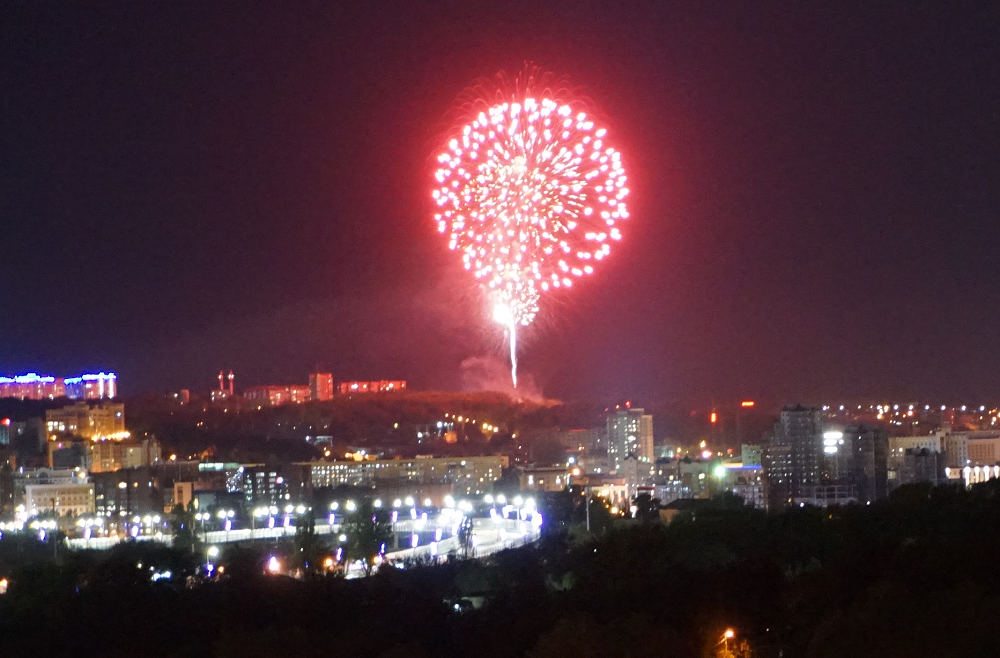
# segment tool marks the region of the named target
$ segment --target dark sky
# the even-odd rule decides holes
[[[185,10],[176,3],[3,3],[0,27],[0,374],[37,370],[60,375],[101,368],[118,370],[124,391],[209,388],[219,367],[236,369],[239,385],[301,382],[317,362],[338,378],[407,378],[417,388],[459,388],[472,357],[505,358],[501,336],[431,220],[430,174],[445,115],[458,93],[476,78],[535,62],[582,87],[599,107],[628,170],[633,195],[624,239],[600,273],[567,293],[545,299],[539,320],[523,337],[522,368],[548,396],[685,400],[694,404],[748,396],[780,401],[865,397],[983,401],[1000,398],[1000,3],[913,2],[752,3],[688,2],[458,2],[191,3]]]

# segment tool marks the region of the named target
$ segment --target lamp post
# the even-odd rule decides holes
[[[219,550],[217,546],[212,546],[207,549],[208,563],[207,561],[206,570],[210,578],[214,570],[214,567],[211,561],[219,556]]]
[[[735,631],[731,628],[727,628],[724,632],[720,641],[716,645],[720,644],[724,644],[724,649],[727,656],[731,655],[729,651],[729,646],[728,641],[735,637]]]

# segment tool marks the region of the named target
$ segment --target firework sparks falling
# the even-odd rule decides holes
[[[620,154],[606,143],[606,129],[596,126],[576,101],[556,101],[544,93],[536,93],[526,84],[501,100],[482,109],[455,133],[437,159],[436,186],[432,194],[439,208],[435,216],[439,232],[450,234],[449,248],[461,252],[465,268],[489,288],[494,318],[509,334],[513,382],[517,385],[517,330],[535,320],[541,295],[555,289],[572,287],[574,278],[592,274],[597,263],[610,255],[610,243],[622,238],[617,223],[628,217],[625,199],[629,193]]]

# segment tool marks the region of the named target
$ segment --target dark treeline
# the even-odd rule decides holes
[[[822,510],[808,508],[770,514],[717,501],[666,526],[656,521],[621,523],[588,540],[561,530],[549,533],[538,546],[504,552],[490,559],[400,571],[387,567],[371,578],[348,581],[328,576],[296,580],[262,575],[261,549],[230,550],[224,580],[190,586],[183,577],[193,566],[192,555],[153,545],[128,545],[103,553],[61,551],[54,559],[50,547],[15,535],[0,540],[0,577],[10,578],[9,593],[0,596],[0,636],[6,656],[264,656],[438,657],[445,656],[594,658],[719,655],[722,630],[731,627],[753,656],[848,656],[931,657],[994,655],[994,632],[1000,619],[1000,569],[995,556],[1000,540],[1000,487],[992,483],[965,490],[949,487],[904,487],[882,504]],[[171,570],[173,578],[152,582],[149,573]]]

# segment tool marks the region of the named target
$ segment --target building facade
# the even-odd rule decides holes
[[[83,400],[110,399],[117,396],[117,378],[115,373],[84,374],[78,377],[63,378],[29,373],[12,377],[0,377],[0,398],[12,398],[38,400],[66,397]]]
[[[652,466],[655,461],[653,434],[653,415],[645,414],[643,408],[632,408],[630,409],[618,409],[607,417],[607,427],[608,466],[617,474],[624,466],[626,457],[631,454],[635,456],[639,463],[638,468],[642,476],[648,468],[652,473]]]
[[[78,516],[86,514],[93,514],[95,510],[94,495],[94,484],[85,482],[76,481],[67,483],[41,484],[30,484],[25,486],[25,509],[29,517],[41,514],[55,514],[61,516]]]
[[[298,404],[310,401],[310,388],[306,386],[296,386],[266,386],[252,387],[245,390],[244,398],[248,404],[262,406],[280,406],[286,404]]]
[[[117,376],[113,373],[101,373],[95,374],[85,374],[78,377],[66,378],[64,384],[67,397],[72,399],[89,400],[112,399],[117,396]]]
[[[446,484],[452,486],[454,493],[468,495],[487,493],[492,490],[493,482],[500,478],[503,468],[508,464],[505,456],[478,456],[474,457],[428,457],[424,458],[325,462],[309,462],[312,487],[331,487],[339,485],[370,486],[386,482],[422,484]]]
[[[406,380],[380,380],[378,381],[351,381],[341,382],[339,386],[339,392],[344,395],[364,393],[391,392],[396,392],[406,390]]]
[[[332,373],[318,373],[310,374],[309,382],[310,398],[313,401],[327,401],[332,399],[334,394],[334,385]]]
[[[91,440],[100,440],[104,439],[119,440],[127,437],[124,415],[124,405],[120,403],[100,403],[93,406],[85,402],[80,402],[58,409],[47,410],[45,420],[49,440],[64,434]]]
[[[815,486],[821,483],[824,473],[823,417],[821,409],[797,405],[784,407],[776,423],[766,452],[765,471],[767,479],[769,508],[775,509],[794,504],[813,497]]]

